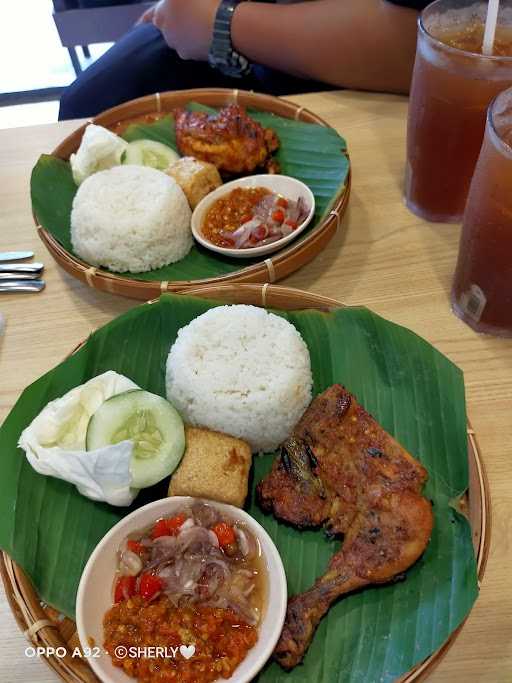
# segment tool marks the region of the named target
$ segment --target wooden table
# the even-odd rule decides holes
[[[430,678],[435,683],[474,681],[494,683],[512,681],[512,592],[510,575],[512,560],[512,449],[507,430],[512,426],[512,342],[477,335],[450,313],[449,292],[458,244],[459,227],[429,224],[416,218],[403,207],[402,196],[407,100],[397,96],[355,93],[347,91],[298,96],[291,99],[321,115],[346,137],[353,165],[353,189],[348,211],[341,229],[322,255],[286,280],[285,284],[333,297],[349,304],[364,304],[379,314],[420,334],[461,367],[465,374],[469,417],[478,436],[491,486],[493,517],[493,541],[481,594],[459,638]],[[37,295],[1,295],[0,309],[7,317],[6,335],[0,339],[0,421],[8,413],[23,388],[55,365],[94,329],[137,303],[95,292],[58,270],[38,239],[31,218],[28,186],[31,168],[40,153],[49,151],[78,124],[68,122],[0,132],[0,250],[31,248],[46,265],[47,290]],[[49,683],[57,680],[42,662],[24,657],[25,642],[3,598],[0,607],[0,679],[9,683]]]

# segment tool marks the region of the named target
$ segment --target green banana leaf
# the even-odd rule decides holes
[[[345,140],[332,128],[288,119],[269,113],[250,110],[251,116],[266,127],[273,127],[282,143],[276,156],[280,163],[281,173],[298,178],[309,186],[315,196],[316,209],[314,218],[302,236],[314,228],[329,211],[334,200],[346,183],[349,167]],[[38,221],[68,252],[73,253],[70,236],[70,218],[73,199],[77,189],[73,180],[69,163],[50,155],[42,155],[32,171],[31,184],[32,207]],[[188,255],[179,262],[145,273],[135,274],[131,273],[119,274],[134,279],[148,281],[170,281],[193,280],[225,275],[256,263],[262,259],[240,259],[225,257],[195,243]],[[150,139],[158,141],[177,149],[173,117],[169,115],[151,124],[132,124],[124,133],[125,139],[130,142],[139,139]],[[192,103],[189,107],[196,110],[216,111],[202,105]]]
[[[405,582],[368,588],[337,601],[322,622],[302,666],[286,674],[275,663],[269,663],[257,679],[264,683],[312,681],[316,683],[392,681],[436,650],[464,620],[477,596],[476,567],[469,524],[449,503],[468,487],[464,385],[461,371],[426,342],[408,330],[382,319],[365,308],[347,308],[328,313],[309,311],[278,313],[295,325],[310,348],[315,394],[336,382],[343,383],[376,419],[425,465],[430,476],[424,493],[434,502],[435,524],[431,541],[422,558],[408,571]],[[27,571],[42,599],[72,617],[80,574],[97,541],[132,508],[115,508],[83,498],[71,484],[35,473],[16,444],[21,432],[49,401],[110,368],[128,376],[143,388],[164,395],[164,371],[167,355],[180,327],[216,304],[193,297],[165,295],[157,302],[136,307],[95,332],[77,352],[25,390],[0,430],[0,545]],[[277,545],[284,562],[290,595],[308,588],[323,571],[341,541],[328,540],[322,531],[299,531],[262,513],[255,502],[254,487],[269,470],[274,455],[255,456],[248,510],[265,527]],[[166,481],[139,494],[133,508],[166,495]]]

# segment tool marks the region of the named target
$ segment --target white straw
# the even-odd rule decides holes
[[[499,8],[499,0],[489,0],[484,35],[482,49],[482,53],[485,55],[492,55],[493,53],[494,44]]]

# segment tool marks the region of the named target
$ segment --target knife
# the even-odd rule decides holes
[[[12,252],[0,252],[0,261],[16,261],[31,258],[34,256],[34,252],[30,251],[16,251]]]
[[[35,280],[40,278],[40,273],[31,273],[9,272],[0,272],[0,283],[3,283],[7,281],[17,281],[22,282],[28,281]]]
[[[45,288],[45,282],[42,280],[27,280],[25,281],[12,279],[14,280],[8,280],[0,281],[0,293],[31,292],[38,292]]]
[[[4,265],[0,264],[0,279],[14,279],[19,277],[19,279],[36,278],[41,274],[44,268],[44,264],[35,262],[33,263],[29,263]]]

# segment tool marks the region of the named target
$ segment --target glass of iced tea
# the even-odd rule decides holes
[[[512,85],[512,0],[501,0],[494,50],[491,56],[482,56],[482,45],[487,7],[487,3],[473,0],[437,0],[425,9],[419,19],[418,40],[409,107],[405,193],[406,205],[420,217],[436,222],[461,222],[470,182],[482,143],[487,108],[491,100],[500,92]]]
[[[455,313],[476,331],[503,336],[512,336],[512,87],[498,96],[489,107],[483,144],[470,187],[461,236],[458,259],[452,291],[452,305]]]

